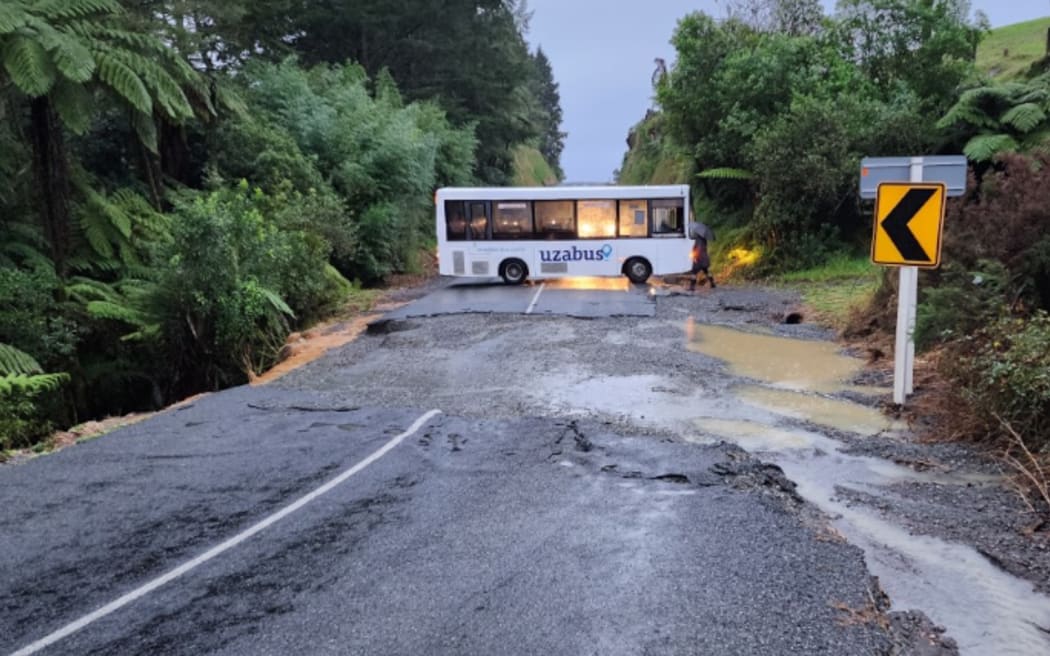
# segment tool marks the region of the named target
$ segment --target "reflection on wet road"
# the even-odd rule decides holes
[[[462,282],[448,286],[387,315],[391,319],[474,313],[549,315],[591,318],[629,316],[649,317],[655,315],[655,300],[649,296],[645,285],[633,285],[622,277],[601,278],[593,277],[578,277],[552,280],[517,286],[507,286],[498,281]]]

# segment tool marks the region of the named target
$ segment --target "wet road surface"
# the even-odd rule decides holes
[[[503,421],[468,419],[441,414],[361,472],[267,529],[40,652],[59,654],[623,653],[870,653],[884,638],[864,627],[841,628],[834,603],[861,607],[869,594],[862,559],[857,551],[823,540],[768,495],[735,488],[749,476],[758,488],[767,483],[761,470],[749,471],[724,450],[615,435],[602,427],[538,418]],[[7,653],[29,644],[172,569],[307,493],[372,453],[419,416],[420,408],[357,408],[335,395],[280,393],[268,388],[241,388],[199,399],[193,405],[52,456],[3,470],[0,648]]]
[[[846,410],[836,388],[849,375],[810,326],[792,327],[817,378],[794,374],[789,356],[769,366],[761,358],[724,363],[720,358],[760,349],[750,338],[692,325],[694,315],[741,327],[761,321],[782,304],[778,297],[728,291],[687,298],[655,298],[644,289],[587,287],[581,291],[614,307],[620,295],[653,308],[653,315],[576,318],[514,314],[453,314],[393,321],[385,333],[366,336],[270,385],[227,390],[73,448],[0,471],[0,654],[15,652],[68,627],[74,628],[38,654],[344,654],[348,653],[845,654],[943,653],[900,646],[900,625],[918,626],[914,617],[891,613],[861,549],[844,540],[821,511],[840,513],[835,474],[814,476],[825,464],[800,456],[799,448],[855,465],[868,461],[838,454],[840,427],[822,430],[811,421],[838,421],[874,434],[894,429],[862,406]],[[471,292],[506,291],[517,305],[541,287],[481,286]],[[812,404],[804,420],[777,413],[786,396],[794,409]],[[748,451],[770,459],[801,482],[800,487]],[[845,518],[863,524],[870,514]]]
[[[634,285],[622,278],[586,278],[538,281],[518,286],[508,286],[497,280],[456,282],[389,314],[387,318],[398,319],[467,313],[513,313],[567,316],[586,318],[627,316],[654,316],[656,303],[649,292],[651,288],[645,285]]]

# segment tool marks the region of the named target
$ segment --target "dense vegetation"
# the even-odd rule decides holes
[[[28,446],[54,428],[104,414],[155,407],[190,393],[236,384],[273,364],[288,332],[332,312],[355,286],[376,284],[392,273],[412,270],[420,247],[433,239],[432,192],[447,184],[510,183],[518,158],[547,183],[557,180],[562,140],[558,91],[545,55],[524,43],[528,17],[520,0],[459,0],[443,3],[372,0],[300,4],[281,0],[5,0],[0,6],[0,449]]]
[[[857,198],[860,157],[964,152],[972,162],[968,196],[949,204],[943,270],[923,276],[918,338],[922,348],[946,348],[942,363],[946,384],[937,402],[954,434],[1002,441],[1014,461],[1050,472],[1050,390],[1047,373],[1050,333],[1045,313],[1050,310],[1050,203],[1050,161],[1044,153],[1050,138],[1050,68],[1045,53],[1045,21],[1024,25],[1038,44],[1016,42],[1006,47],[996,34],[982,52],[988,29],[983,17],[971,20],[966,0],[840,0],[833,16],[824,16],[818,0],[739,0],[721,19],[697,12],[681,19],[672,39],[678,55],[675,65],[654,78],[657,105],[632,131],[619,179],[624,182],[691,182],[695,187],[697,217],[720,226],[722,264],[755,276],[801,269],[869,251],[872,205]],[[893,333],[888,308],[894,308],[895,276],[887,274],[871,305],[851,326],[855,336]],[[1030,53],[1023,64],[1016,57],[1021,52]]]

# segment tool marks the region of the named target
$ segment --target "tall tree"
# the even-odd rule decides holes
[[[938,118],[954,103],[959,86],[971,72],[977,46],[985,29],[979,21],[970,22],[970,0],[838,0],[838,19],[845,40],[868,77],[888,93],[893,93],[901,82],[911,88],[922,101],[923,109]]]
[[[41,219],[58,275],[66,275],[71,233],[70,190],[70,167],[64,131],[82,134],[89,128],[97,103],[97,94],[108,94],[126,107],[139,138],[147,149],[157,151],[155,114],[177,122],[192,117],[194,110],[184,89],[200,90],[195,72],[158,38],[126,30],[121,22],[122,8],[116,0],[9,0],[0,6],[0,58],[3,66],[0,88],[10,81],[16,96],[27,104]]]
[[[429,0],[406,0],[395,3],[385,0],[316,0],[294,16],[291,45],[309,62],[341,63],[350,60],[361,63],[373,77],[383,68],[388,68],[407,100],[437,98],[456,125],[474,124],[479,141],[477,175],[483,181],[498,184],[509,179],[513,146],[540,136],[522,100],[532,75],[532,67],[522,31],[524,19],[520,0],[450,0],[440,3]]]
[[[567,134],[561,131],[562,113],[558,84],[555,80],[549,59],[540,47],[532,57],[535,72],[533,91],[541,111],[541,131],[539,141],[539,150],[555,171],[559,179],[563,178],[564,174],[560,165],[560,157],[564,147],[564,140]]]
[[[755,29],[767,32],[777,32],[791,36],[812,35],[820,30],[824,15],[819,0],[729,0],[726,5],[727,17],[749,25]]]

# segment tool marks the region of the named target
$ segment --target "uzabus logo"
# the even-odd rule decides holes
[[[563,262],[586,261],[605,261],[611,259],[613,248],[607,244],[598,249],[581,249],[575,246],[570,249],[550,250],[540,250],[539,255],[542,262]]]

